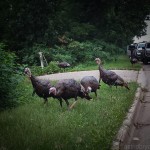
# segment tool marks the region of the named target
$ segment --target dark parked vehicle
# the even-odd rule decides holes
[[[150,60],[150,42],[148,42],[145,44],[145,48],[143,48],[142,57],[141,61],[145,64],[149,64],[148,63]]]
[[[131,53],[136,49],[137,43],[134,43],[127,46],[127,54],[130,58],[131,57]]]
[[[141,60],[142,59],[142,55],[144,48],[145,50],[146,42],[140,42],[137,44],[136,51],[136,56],[138,60]]]

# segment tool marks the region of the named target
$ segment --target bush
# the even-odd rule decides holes
[[[71,65],[75,65],[79,63],[82,63],[92,61],[97,57],[100,57],[103,61],[107,61],[111,60],[116,59],[119,54],[123,53],[123,50],[116,46],[112,44],[107,43],[103,41],[97,40],[81,42],[72,40],[72,41],[69,42],[68,45],[63,45],[59,46],[55,45],[55,46],[51,48],[44,46],[46,45],[38,44],[34,45],[30,50],[25,49],[26,57],[25,55],[22,59],[22,62],[29,65],[30,66],[36,65],[40,65],[39,53],[40,51],[43,52],[44,55],[47,61],[47,62],[56,61],[65,61],[71,64]],[[40,74],[42,73],[41,71]]]
[[[96,28],[95,26],[87,23],[82,23],[72,22],[70,26],[71,30],[68,36],[71,38],[73,38],[75,40],[82,41],[89,40],[93,38],[94,38],[95,34],[96,32],[97,34]]]
[[[59,72],[60,68],[58,67],[57,62],[52,61],[52,62],[49,63],[48,66],[44,67],[43,69],[39,66],[33,66],[31,69],[32,74],[36,76],[41,75],[50,74]]]
[[[24,64],[33,65],[40,65],[39,51],[40,53],[41,51],[48,62],[52,60],[52,54],[49,47],[46,46],[42,44],[34,44],[34,46],[30,48],[24,48],[21,52],[24,54],[19,54],[23,57],[21,58],[22,60],[20,61]]]
[[[0,80],[0,89],[1,97],[0,104],[0,108],[5,108],[14,106],[16,103],[16,102],[12,100],[13,95],[14,97],[15,89],[16,87],[21,78],[20,77],[20,76],[16,74],[17,69],[16,68],[15,60],[16,58],[15,54],[8,52],[4,51],[6,50],[6,46],[2,43],[0,43],[0,65],[0,75],[1,73]]]
[[[124,52],[123,51],[123,50],[115,46],[116,45],[106,43],[102,41],[96,40],[98,41],[94,41],[90,42],[88,41],[84,42],[80,42],[74,41],[69,44],[67,48],[68,48],[71,53],[72,57],[76,59],[74,60],[77,62],[83,62],[81,63],[85,62],[92,61],[97,57],[99,57],[103,60],[110,60],[115,59],[113,58],[117,56],[115,55],[118,55]]]

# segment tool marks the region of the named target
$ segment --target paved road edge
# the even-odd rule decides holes
[[[131,134],[132,134],[134,129],[132,128],[134,128],[133,123],[134,125],[134,119],[135,121],[138,115],[138,113],[141,107],[141,100],[143,99],[144,93],[142,88],[140,87],[138,87],[136,91],[136,92],[133,103],[128,112],[126,118],[125,116],[125,120],[124,120],[122,125],[117,134],[115,140],[114,138],[113,144],[111,149],[114,150],[118,150],[122,149],[123,145],[124,141],[130,138]]]

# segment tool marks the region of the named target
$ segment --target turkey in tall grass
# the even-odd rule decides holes
[[[50,88],[49,91],[50,95],[51,93],[53,94],[60,100],[60,104],[62,108],[62,99],[64,99],[67,105],[67,106],[69,109],[73,107],[77,100],[77,97],[86,98],[88,100],[92,99],[91,98],[88,94],[83,91],[85,91],[83,86],[75,80],[73,79],[66,79],[58,81],[56,85],[55,86]],[[73,103],[69,108],[69,104],[68,99],[71,99],[69,98],[73,98],[75,99],[75,103]]]
[[[44,99],[44,103],[45,103],[49,100],[46,98],[50,97],[53,97],[54,96],[53,94],[49,94],[49,88],[51,88],[51,84],[49,80],[43,80],[39,79],[31,74],[31,72],[29,68],[25,68],[24,71],[24,73],[28,76],[31,81],[33,87],[33,91],[32,96],[36,95],[35,94],[35,93],[40,97]]]

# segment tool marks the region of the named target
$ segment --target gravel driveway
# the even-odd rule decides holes
[[[92,71],[85,71],[73,72],[59,73],[47,75],[41,76],[38,77],[41,79],[55,80],[66,79],[74,78],[76,80],[80,80],[85,76],[93,76],[97,78],[98,80],[99,78],[99,72],[98,70],[94,70]],[[133,81],[137,81],[138,75],[138,71],[128,70],[111,70],[115,72],[122,77],[125,81],[129,82]]]

